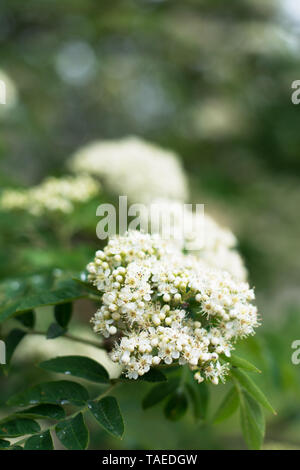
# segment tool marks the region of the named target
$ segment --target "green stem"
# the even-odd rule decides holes
[[[177,363],[173,363],[175,364],[169,364],[171,365],[165,364],[159,364],[158,368],[161,369],[170,369],[174,368],[179,367],[179,364]]]
[[[101,302],[101,298],[97,295],[93,294],[89,294],[88,297],[89,299],[94,301],[97,302]]]
[[[183,388],[187,378],[189,370],[187,366],[186,365],[182,367],[182,371],[180,380],[179,389],[182,391]]]

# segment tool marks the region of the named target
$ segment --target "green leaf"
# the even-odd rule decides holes
[[[276,415],[276,412],[267,399],[263,393],[253,381],[242,371],[238,369],[233,369],[232,368],[231,373],[235,379],[237,379],[243,388],[247,390],[249,394],[263,406],[267,409],[269,410]]]
[[[6,350],[6,364],[9,364],[13,355],[14,352],[19,344],[27,333],[22,330],[18,329],[13,329],[8,335],[5,340]]]
[[[150,369],[150,371],[142,376],[141,376],[137,379],[141,381],[154,382],[160,382],[167,381],[167,379],[166,377],[160,370],[156,369]]]
[[[186,395],[182,392],[175,392],[169,399],[166,404],[164,411],[166,418],[172,421],[177,421],[181,419],[185,414],[187,410],[188,406],[188,401]]]
[[[109,383],[109,376],[106,370],[102,365],[95,361],[87,357],[83,356],[62,356],[41,363],[39,366],[44,369],[50,371],[78,377],[83,378],[87,380],[99,383]]]
[[[38,423],[33,420],[25,418],[13,418],[4,421],[0,423],[0,437],[17,437],[29,434],[33,434],[40,431],[40,427]]]
[[[209,389],[205,381],[199,384],[194,378],[194,372],[190,371],[188,378],[189,381],[186,383],[186,387],[191,400],[193,404],[195,420],[200,419],[206,420],[208,412],[209,398]]]
[[[73,301],[80,298],[86,297],[86,294],[80,285],[70,280],[59,287],[52,290],[48,290],[24,297],[23,297],[17,301],[5,306],[4,308],[0,309],[0,323],[10,318],[28,311],[35,309],[35,308],[50,305],[55,305]]]
[[[147,409],[153,406],[162,401],[169,395],[174,392],[178,386],[179,383],[179,379],[173,379],[166,382],[159,384],[155,386],[147,393],[142,402],[142,405],[143,409]]]
[[[26,327],[31,329],[34,328],[35,322],[35,315],[33,310],[31,310],[27,312],[16,317],[17,322],[18,321]]]
[[[82,413],[79,413],[73,418],[57,424],[55,428],[56,434],[61,443],[69,450],[82,450],[86,449],[88,445],[89,435],[87,427],[85,425]]]
[[[65,334],[67,330],[66,329],[61,327],[60,325],[56,323],[52,323],[49,327],[47,331],[46,338],[49,339],[54,339],[64,335]]]
[[[6,440],[0,439],[0,449],[2,449],[6,448],[10,446],[10,442]]]
[[[8,402],[9,405],[24,406],[43,403],[54,404],[72,404],[78,406],[84,405],[88,399],[88,393],[84,387],[77,383],[69,381],[57,381],[55,382],[48,382],[37,385],[30,389],[24,392],[11,397]]]
[[[232,387],[227,394],[218,409],[214,417],[213,422],[215,423],[219,423],[228,418],[238,409],[239,403],[239,397],[235,387]]]
[[[194,387],[196,391],[199,400],[199,404],[201,411],[201,416],[203,419],[207,419],[209,400],[209,390],[207,384],[203,382],[204,383],[198,384],[198,383],[194,381]]]
[[[51,435],[49,431],[48,430],[46,431],[41,433],[37,435],[31,437],[25,442],[24,449],[27,450],[53,450],[53,444]]]
[[[0,306],[4,305],[13,299],[15,299],[25,294],[28,287],[24,281],[18,278],[16,279],[11,279],[4,281],[3,280],[0,284]],[[1,216],[2,218],[2,213]]]
[[[62,328],[66,328],[68,325],[71,318],[72,314],[73,305],[71,301],[67,303],[61,304],[55,306],[54,313],[56,321]]]
[[[258,368],[248,361],[242,358],[235,355],[231,355],[231,357],[226,357],[226,361],[230,363],[232,366],[241,368],[250,372],[252,372],[261,373],[261,372]]]
[[[185,386],[187,393],[192,404],[193,409],[193,413],[196,420],[198,420],[202,418],[202,415],[200,406],[197,394],[194,388],[190,383],[186,383]]]
[[[101,295],[102,297],[103,292],[99,290],[96,286],[94,286],[88,281],[83,279],[79,279],[75,277],[71,278],[77,283],[86,289],[92,291],[94,294],[99,296],[99,302],[101,299]],[[85,279],[87,279],[88,273],[82,273],[83,277],[85,277]]]
[[[246,392],[242,392],[240,396],[241,425],[244,437],[247,445],[249,449],[253,450],[260,449],[262,445],[264,437],[265,431],[265,422],[264,417],[261,406]]]
[[[37,419],[43,419],[48,418],[46,419],[60,420],[65,418],[65,413],[64,409],[60,406],[58,405],[46,404],[43,404],[28,408],[19,412],[18,411],[18,415],[26,416],[27,417]]]
[[[90,411],[96,419],[105,429],[107,431],[115,437],[122,438],[124,431],[124,425],[122,416],[117,401],[114,397],[109,396],[97,401],[91,401],[87,404]]]
[[[185,386],[189,397],[192,403],[195,420],[199,420],[200,419],[205,420],[207,415],[208,395],[206,384],[199,384],[195,383],[195,385],[191,383],[186,383]],[[205,385],[205,388],[202,388],[202,385]]]

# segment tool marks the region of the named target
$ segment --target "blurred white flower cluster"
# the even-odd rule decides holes
[[[148,223],[148,230],[152,233],[156,232],[161,233],[162,224],[157,227],[149,226],[149,220],[152,220],[150,211],[154,209],[156,217],[155,220],[161,222],[166,221],[171,224],[171,228],[170,232],[178,246],[184,252],[191,253],[211,266],[227,271],[237,279],[242,280],[246,280],[247,276],[247,272],[242,259],[236,248],[237,244],[237,239],[229,229],[221,227],[213,218],[206,214],[197,214],[188,209],[184,210],[182,202],[174,200],[159,199],[153,201],[151,207],[147,207],[141,212],[142,224]]]
[[[254,334],[254,328],[258,326],[257,309],[250,303],[254,298],[254,293],[247,283],[237,281],[227,272],[212,268],[192,255],[185,255],[175,243],[163,240],[157,235],[144,234],[133,230],[124,236],[113,236],[103,251],[97,251],[94,261],[88,265],[89,280],[102,294],[102,305],[93,318],[94,330],[106,337],[112,336],[115,340],[115,345],[110,358],[124,367],[128,378],[136,379],[149,371],[150,367],[164,363],[169,365],[173,363],[186,364],[195,372],[194,377],[199,383],[206,379],[215,384],[224,379],[228,366],[224,357],[229,357],[235,341],[239,338]]]
[[[100,184],[89,175],[84,175],[80,176],[68,176],[61,178],[49,177],[39,185],[28,189],[18,190],[7,189],[3,191],[0,201],[0,207],[5,210],[26,210],[33,215],[39,216],[46,212],[56,212],[69,213],[73,211],[75,203],[85,202],[99,193]]]
[[[187,181],[179,160],[173,152],[165,150],[144,141],[136,137],[130,137],[119,140],[113,141],[97,141],[78,150],[72,158],[69,165],[72,171],[79,173],[86,172],[100,178],[114,194],[127,196],[131,202],[150,203],[152,199],[160,197],[183,200],[187,198]]]
[[[0,70],[0,85],[1,97],[0,112],[0,116],[4,115],[10,110],[15,107],[18,101],[18,92],[16,87],[14,83],[10,77],[2,70]],[[5,101],[5,103],[2,102]]]

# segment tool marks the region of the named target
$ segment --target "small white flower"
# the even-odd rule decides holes
[[[194,375],[194,378],[199,384],[203,382],[204,380],[205,379],[201,376],[200,372],[196,372]]]

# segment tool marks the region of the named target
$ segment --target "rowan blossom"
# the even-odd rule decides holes
[[[95,260],[87,266],[89,281],[102,293],[102,304],[92,319],[94,331],[106,337],[115,337],[115,346],[110,354],[113,361],[122,365],[128,378],[136,379],[161,363],[187,365],[193,370],[197,381],[208,380],[216,384],[226,376],[228,365],[225,358],[230,356],[236,340],[253,334],[258,325],[257,308],[251,303],[254,298],[254,293],[247,283],[236,280],[226,271],[214,268],[193,255],[183,254],[178,245],[169,240],[164,240],[157,234],[152,235],[132,230],[125,235],[112,237],[105,248],[96,252]]]

